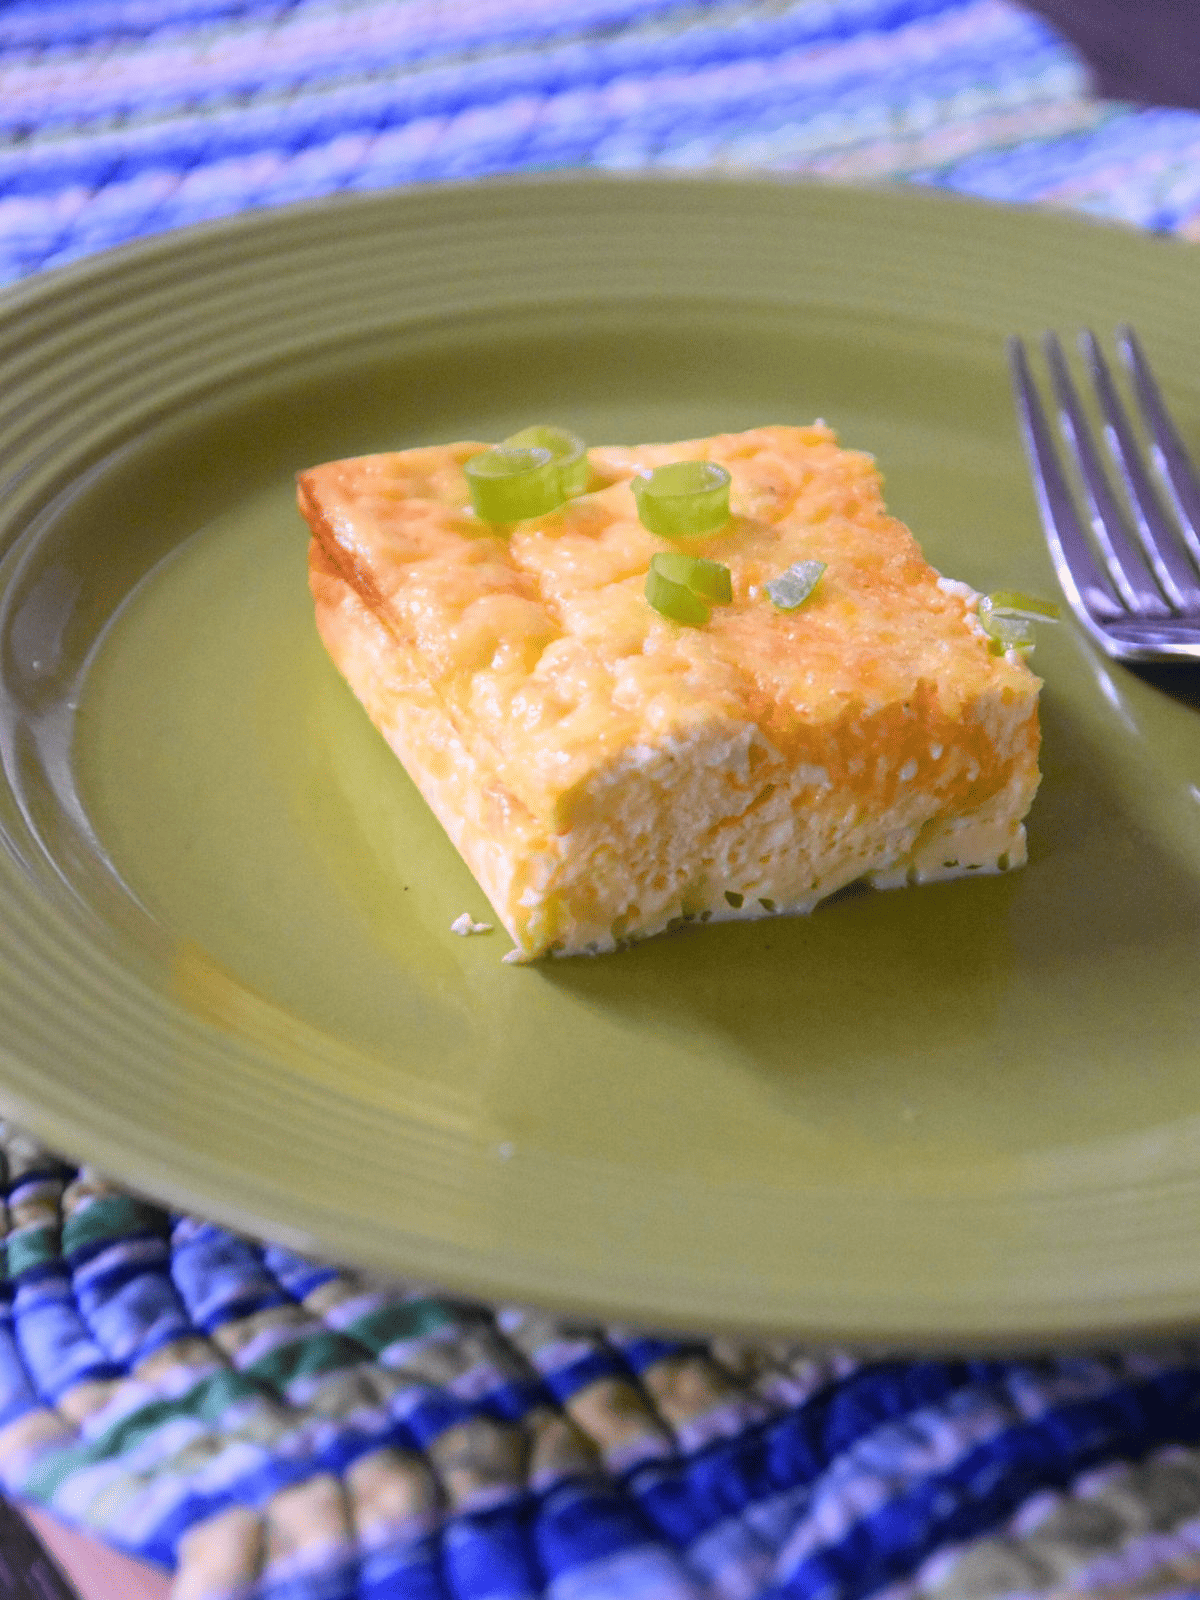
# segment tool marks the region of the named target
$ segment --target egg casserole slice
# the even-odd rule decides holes
[[[547,515],[496,529],[472,511],[463,464],[487,446],[465,442],[330,462],[299,474],[298,501],[312,532],[308,566],[317,624],[329,654],[441,822],[515,942],[514,960],[604,951],[688,922],[801,913],[856,879],[884,888],[1012,867],[1025,861],[1024,818],[1038,785],[1038,681],[1015,650],[995,655],[974,613],[979,596],[930,568],[909,530],[885,511],[876,465],[821,425],[767,428],[674,444],[589,450],[590,488]],[[630,482],[638,473],[683,459],[717,461],[731,473],[731,519],[717,532],[672,543],[639,522]],[[681,548],[729,567],[733,597],[701,626],[685,626],[653,610],[643,591],[655,552]],[[826,567],[812,595],[793,611],[778,609],[764,586],[802,560]]]

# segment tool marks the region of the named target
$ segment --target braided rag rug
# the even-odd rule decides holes
[[[529,1309],[462,1304],[419,1286],[374,1282],[140,1201],[11,1132],[3,1138],[7,1267],[0,1295],[0,1480],[6,1492],[176,1574],[179,1600],[817,1600],[1200,1595],[1200,1344],[1034,1360],[860,1359],[844,1351],[667,1339],[642,1330],[571,1326]],[[1073,209],[1200,239],[1200,114],[1107,102],[1092,95],[1083,63],[1033,14],[1002,0],[372,0],[0,0],[0,281],[16,279],[157,230],[335,191],[522,170],[579,167],[783,171],[848,181],[900,180]]]

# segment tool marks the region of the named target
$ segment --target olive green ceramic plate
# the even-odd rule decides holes
[[[171,1201],[327,1253],[463,1290],[660,1323],[942,1345],[1104,1335],[1193,1323],[1200,1311],[1200,738],[1196,679],[1156,680],[1104,665],[1069,623],[1043,632],[1045,781],[1030,822],[1030,864],[1008,877],[841,898],[807,919],[699,928],[606,958],[511,967],[504,934],[457,938],[451,921],[489,908],[415,793],[322,654],[311,625],[293,473],[329,457],[561,421],[598,443],[667,438],[822,415],[882,461],[892,502],[941,569],[983,588],[1053,589],[1010,410],[1002,344],[1007,333],[1136,323],[1193,443],[1200,443],[1200,253],[1085,223],[926,196],[755,183],[594,179],[448,187],[282,211],[151,241],[9,292],[0,314],[3,746],[0,877],[0,1105],[55,1146]]]

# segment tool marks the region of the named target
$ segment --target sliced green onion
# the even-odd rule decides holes
[[[1034,626],[1028,618],[985,612],[981,610],[978,618],[989,638],[990,654],[999,655],[1009,649],[1024,650],[1031,649],[1035,642]]]
[[[632,479],[632,488],[640,520],[652,532],[661,537],[674,538],[714,532],[724,526],[730,516],[729,497],[731,479],[728,470],[716,463],[696,460],[672,463]]]
[[[986,613],[998,615],[1024,618],[1031,620],[1058,621],[1061,614],[1059,606],[1053,602],[1015,591],[997,591],[983,597],[979,603],[978,610],[981,617]]]
[[[811,596],[827,565],[819,560],[804,560],[794,564],[779,576],[765,584],[766,591],[776,607],[783,610],[795,610]]]
[[[557,508],[563,501],[559,470],[549,450],[543,447],[517,448],[502,445],[482,452],[466,461],[465,471],[474,509],[480,518],[491,523],[506,524],[545,514]]]
[[[568,498],[584,493],[588,486],[590,471],[584,440],[573,432],[553,425],[537,424],[523,429],[503,441],[505,447],[548,449],[559,471],[563,497]]]
[[[706,600],[726,604],[732,600],[731,574],[728,567],[719,562],[674,551],[656,553],[651,560],[651,568],[672,582],[684,585]]]
[[[700,626],[709,620],[710,613],[709,602],[724,604],[732,600],[731,574],[724,564],[678,552],[657,552],[651,559],[644,591],[646,599],[653,608],[672,620],[693,626]]]
[[[710,609],[706,601],[688,586],[669,579],[652,565],[647,575],[644,592],[648,602],[656,611],[674,621],[692,626],[701,626],[709,620]]]
[[[998,656],[1010,648],[1020,651],[1031,650],[1035,643],[1034,622],[1058,621],[1060,613],[1059,607],[1052,602],[1014,591],[997,591],[981,598],[977,607],[978,620],[989,637],[989,651]]]

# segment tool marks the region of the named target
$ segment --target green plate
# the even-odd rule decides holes
[[[141,244],[17,288],[0,301],[0,640],[4,686],[0,877],[0,1107],[55,1147],[174,1203],[308,1249],[485,1296],[533,1300],[588,1316],[909,1345],[1005,1345],[1192,1326],[1200,1313],[1200,726],[1198,682],[1107,667],[1072,624],[1042,630],[1045,780],[1031,817],[1029,866],[1007,877],[840,898],[806,919],[698,928],[610,957],[511,967],[505,936],[455,937],[457,915],[488,916],[483,897],[321,651],[311,624],[294,471],[331,457],[561,421],[597,442],[631,442],[823,416],[882,462],[892,503],[942,570],[980,586],[1054,592],[1012,417],[1002,346],[1007,333],[1137,324],[1190,440],[1200,445],[1200,255],[1191,248],[1090,223],[925,195],[750,182],[597,178],[447,186],[260,214]]]

